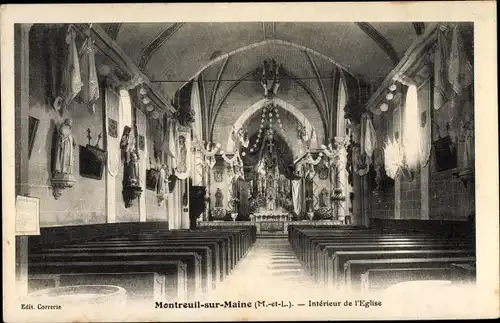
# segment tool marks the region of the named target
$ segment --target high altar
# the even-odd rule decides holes
[[[287,226],[286,223],[292,221],[292,214],[284,208],[291,200],[290,181],[280,174],[277,163],[278,161],[274,154],[265,153],[257,164],[255,180],[256,180],[255,190],[254,194],[258,202],[254,212],[250,214],[251,222],[256,224],[258,232],[265,231],[286,231]]]

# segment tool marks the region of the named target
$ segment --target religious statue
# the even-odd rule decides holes
[[[177,169],[179,173],[183,173],[187,171],[187,155],[186,138],[183,136],[179,136],[179,151],[180,153],[178,167]]]
[[[319,195],[319,206],[322,207],[326,207],[326,202],[329,194],[328,193],[326,189],[327,188],[323,188]]]
[[[73,156],[74,143],[72,133],[72,119],[66,118],[59,128],[57,134],[57,138],[55,148],[54,173],[57,174],[73,174],[74,157]]]
[[[159,174],[157,180],[156,186],[156,190],[158,195],[162,195],[166,193],[167,191],[167,186],[168,182],[167,175],[167,167],[166,165],[162,165],[159,171]]]
[[[267,205],[267,210],[272,211],[274,210],[275,204],[275,200],[274,191],[272,187],[269,187],[267,191],[267,202],[266,207]]]
[[[221,189],[219,188],[217,188],[215,195],[215,206],[216,208],[220,208],[223,207],[223,203],[222,198],[223,200],[223,195]]]
[[[51,180],[53,190],[53,194],[56,200],[62,195],[61,190],[72,187],[77,182],[73,175],[74,157],[73,153],[75,144],[72,134],[72,120],[68,118],[60,125],[55,134],[56,136],[54,144],[53,167],[53,172]]]
[[[162,165],[161,169],[160,167],[159,173],[157,179],[156,186],[157,198],[158,206],[161,206],[166,195],[167,191],[167,186],[169,182],[169,181],[167,177],[167,167],[166,165]]]
[[[461,167],[464,169],[470,168],[474,169],[474,158],[475,160],[474,151],[474,126],[472,121],[466,120],[466,122],[461,121],[460,124],[461,131],[460,132],[461,136],[461,140],[463,143],[463,151],[461,163]]]
[[[139,186],[139,179],[140,181],[139,173],[140,175],[139,168],[139,163],[137,154],[133,151],[130,156],[130,160],[127,164],[127,186],[129,186],[134,187]]]

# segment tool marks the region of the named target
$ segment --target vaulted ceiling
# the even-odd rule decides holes
[[[425,23],[353,23],[266,22],[222,23],[193,23],[138,23],[102,24],[103,28],[157,86],[166,95],[170,97],[186,82],[202,72],[205,81],[219,83],[222,91],[231,81],[240,79],[256,70],[265,59],[275,58],[293,76],[305,80],[330,78],[335,64],[364,81],[377,85],[397,63],[407,49],[426,28]],[[314,90],[321,98],[321,84]]]

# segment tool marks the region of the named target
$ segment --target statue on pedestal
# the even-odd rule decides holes
[[[73,186],[76,182],[76,180],[73,174],[74,158],[74,149],[75,143],[72,134],[72,119],[66,118],[56,131],[56,136],[54,145],[53,166],[52,179],[51,179],[53,190],[53,194],[56,200],[60,197],[62,189],[69,188]]]
[[[56,174],[73,174],[73,170],[74,160],[73,153],[74,143],[72,133],[72,119],[67,118],[59,128],[57,133],[57,137],[55,153],[54,172]]]

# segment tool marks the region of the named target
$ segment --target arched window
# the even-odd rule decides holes
[[[407,90],[404,108],[404,115],[402,131],[403,135],[402,141],[407,164],[411,168],[415,168],[419,164],[420,158],[420,145],[419,134],[420,132],[418,110],[418,102],[417,89],[415,85],[410,85]]]

